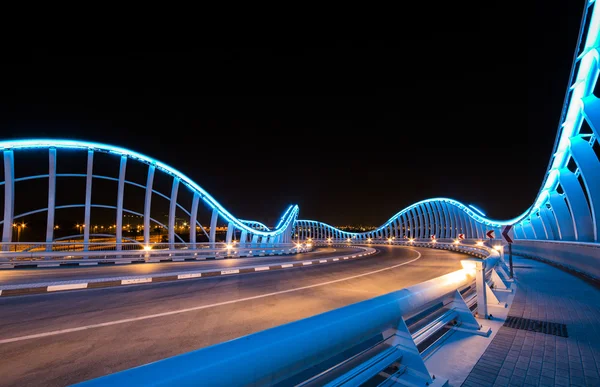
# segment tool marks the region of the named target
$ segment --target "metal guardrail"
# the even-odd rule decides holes
[[[475,319],[473,313],[477,311],[481,293],[485,294],[485,280],[499,260],[496,253],[490,252],[490,259],[482,260],[472,258],[462,261],[464,269],[397,291],[301,320],[262,331],[233,340],[84,382],[78,386],[102,386],[151,385],[155,386],[204,385],[340,386],[345,385],[358,385],[384,376],[407,383],[433,386],[445,384],[445,380],[429,373],[422,358],[424,353],[451,331],[460,330],[488,336],[491,331]]]
[[[591,280],[596,283],[600,282],[600,243],[592,243],[568,241],[532,240],[518,239],[512,245],[512,254],[524,257],[540,260],[578,274]]]
[[[421,247],[446,250],[460,252],[480,258],[486,258],[493,254],[497,254],[497,250],[488,247],[484,245],[468,245],[459,243],[439,241],[433,242],[426,240],[421,241],[417,240],[411,241],[407,241],[401,240],[397,241],[373,240],[372,242],[366,243],[354,241],[340,240],[326,240],[318,239],[310,241],[316,246],[349,246],[358,245],[362,246],[381,245],[395,245],[411,247]]]
[[[155,243],[146,246],[135,243],[90,243],[56,242],[51,244],[39,243],[25,244],[33,247],[24,251],[0,251],[0,262],[8,263],[28,261],[49,260],[68,260],[93,259],[108,260],[126,258],[142,259],[168,257],[181,257],[214,258],[237,257],[274,254],[286,254],[309,251],[313,248],[312,244],[279,243],[236,244],[214,243],[197,243],[193,246],[186,244]],[[0,244],[4,246],[13,244]]]

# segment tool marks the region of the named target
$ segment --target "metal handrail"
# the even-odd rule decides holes
[[[437,278],[397,291],[301,320],[262,331],[219,344],[81,383],[82,386],[118,385],[135,384],[172,385],[191,383],[218,383],[231,385],[268,384],[281,381],[284,375],[292,375],[299,371],[298,367],[305,367],[323,362],[334,353],[339,353],[350,348],[356,343],[392,328],[396,328],[403,317],[417,311],[434,301],[447,296],[474,281],[474,273],[467,269],[462,269]],[[231,364],[243,364],[243,367],[237,367],[235,372],[231,372]]]
[[[40,259],[75,259],[79,257],[88,258],[136,258],[166,257],[179,256],[237,256],[252,253],[258,251],[266,254],[271,253],[284,253],[303,252],[312,250],[312,245],[300,245],[289,243],[242,244],[228,245],[224,243],[208,243],[200,244],[194,248],[187,246],[180,246],[180,248],[172,248],[167,244],[149,245],[147,249],[129,249],[115,250],[115,243],[101,243],[93,244],[89,243],[87,251],[83,249],[83,244],[79,245],[82,249],[57,250],[47,251],[43,249],[38,251],[23,251],[19,252],[9,251],[0,251],[0,260],[7,262]],[[114,248],[104,251],[101,247],[110,247]],[[128,244],[123,242],[123,246]]]

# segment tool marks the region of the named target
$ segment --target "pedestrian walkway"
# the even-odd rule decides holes
[[[573,275],[539,261],[518,257],[514,257],[514,269],[517,291],[508,315],[546,322],[565,324],[568,337],[502,326],[462,385],[466,387],[507,386],[600,386],[600,289]]]

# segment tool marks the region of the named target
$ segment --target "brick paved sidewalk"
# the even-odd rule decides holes
[[[600,289],[595,287],[572,275],[546,264],[533,260],[515,257],[514,261],[517,289],[515,297],[509,312],[509,316],[565,324],[567,328],[568,338],[550,334],[511,328],[502,326],[478,362],[462,385],[466,387],[507,386],[600,386]]]

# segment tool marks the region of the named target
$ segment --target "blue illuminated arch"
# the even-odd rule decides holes
[[[299,210],[297,205],[289,206],[275,229],[270,230],[265,226],[260,229],[254,228],[248,225],[234,216],[207,192],[190,178],[176,169],[166,164],[147,156],[132,150],[116,146],[100,143],[76,140],[52,139],[22,139],[16,140],[0,141],[0,151],[5,151],[19,149],[47,149],[51,148],[62,149],[79,149],[105,152],[119,156],[124,156],[155,167],[157,169],[173,177],[178,179],[193,192],[199,194],[201,199],[210,207],[217,210],[220,216],[227,222],[231,223],[238,230],[245,231],[250,234],[266,238],[273,238],[279,236],[288,230],[295,220]]]
[[[508,220],[496,220],[480,215],[481,211],[475,208],[476,211],[461,202],[452,199],[440,197],[420,201],[405,208],[394,215],[376,229],[360,233],[344,231],[325,223],[313,220],[298,220],[298,229],[310,230],[302,236],[310,236],[317,239],[332,238],[348,238],[361,240],[371,238],[393,238],[407,236],[421,238],[428,238],[433,234],[438,238],[456,238],[458,234],[465,234],[467,238],[485,238],[484,234],[488,230],[495,230],[497,238],[503,226],[513,224],[521,220],[527,215],[528,211],[515,218]],[[408,232],[412,227],[412,232]]]

